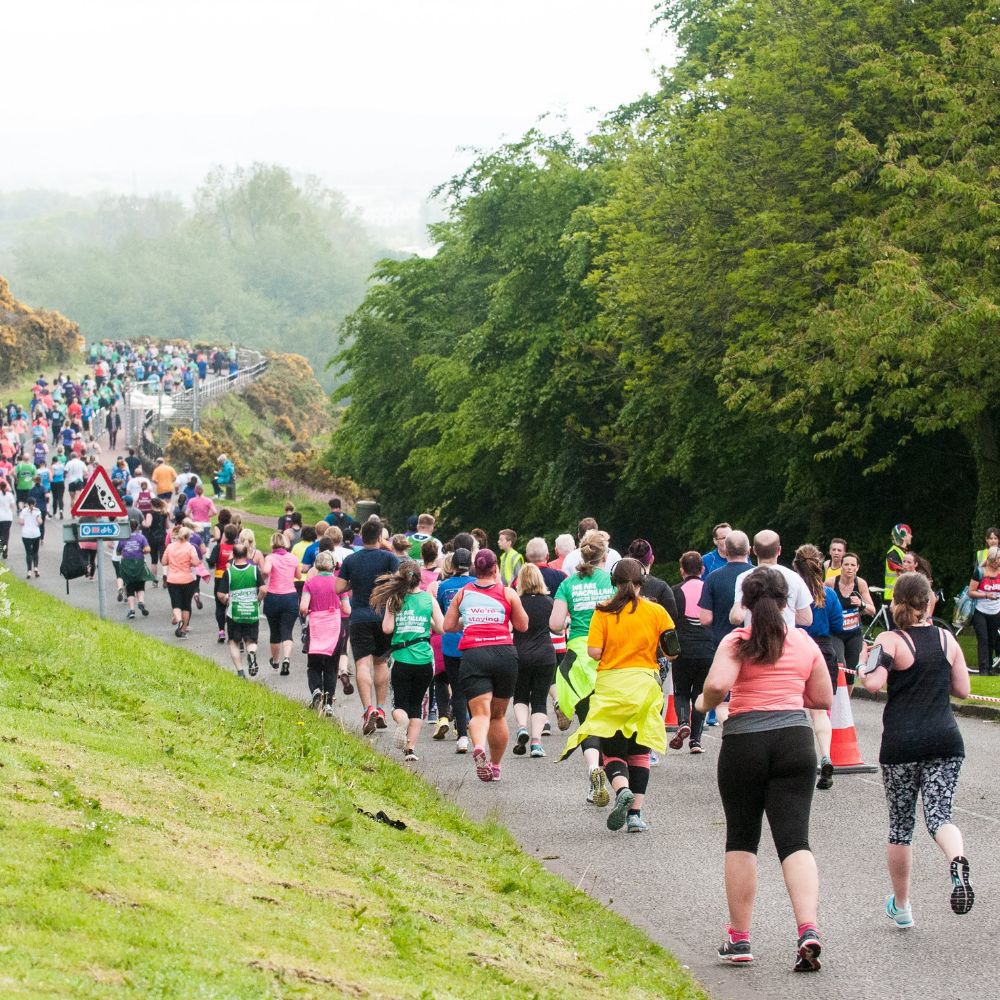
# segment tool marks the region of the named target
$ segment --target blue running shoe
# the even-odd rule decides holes
[[[912,928],[914,924],[911,904],[904,907],[897,907],[894,894],[887,898],[885,910],[887,916],[894,921],[897,927],[902,930]]]

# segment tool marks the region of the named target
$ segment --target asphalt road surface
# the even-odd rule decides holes
[[[959,786],[955,819],[965,835],[977,899],[971,914],[960,918],[950,912],[948,867],[918,819],[914,851],[913,903],[916,928],[900,933],[882,912],[890,888],[885,866],[886,810],[879,774],[837,776],[832,792],[815,794],[811,838],[821,877],[820,929],[823,936],[823,971],[816,976],[791,973],[795,927],[766,824],[760,855],[760,883],[752,937],[755,963],[744,968],[721,966],[715,956],[727,918],[723,886],[724,820],[714,776],[720,730],[707,728],[703,756],[670,751],[653,771],[644,815],[653,827],[647,835],[612,833],[605,828],[605,810],[585,804],[587,784],[581,755],[556,764],[563,738],[556,731],[545,743],[549,756],[541,761],[507,755],[500,784],[482,784],[476,779],[470,755],[455,755],[453,739],[433,743],[426,728],[418,747],[420,762],[409,765],[476,818],[493,817],[506,825],[530,855],[647,931],[680,959],[715,998],[737,1000],[778,997],[931,1000],[971,1000],[998,995],[988,945],[1000,935],[997,896],[1000,819],[997,726],[987,721],[959,719],[968,755]],[[42,547],[42,577],[32,584],[78,607],[97,613],[97,582],[73,581],[68,599],[58,569],[61,541],[59,522],[49,521],[50,539]],[[186,647],[232,670],[225,647],[217,644],[211,597],[202,612],[195,612]],[[295,700],[307,701],[304,658],[295,650],[290,678],[282,678],[268,668],[265,651],[257,681]],[[877,760],[880,705],[858,700],[852,703],[863,756],[868,763]],[[167,594],[161,589],[148,592],[151,617],[130,623],[136,630],[173,644]],[[344,726],[359,731],[361,707],[356,695],[338,700],[338,717]],[[11,541],[11,568],[23,575],[22,548],[16,526]],[[108,581],[109,617],[125,622],[125,605],[116,603],[112,579]],[[392,755],[391,741],[385,733],[372,739]]]

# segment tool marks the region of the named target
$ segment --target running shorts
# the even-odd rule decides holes
[[[168,583],[167,587],[170,598],[172,609],[190,613],[192,600],[196,587],[196,581],[191,581],[187,583]]]
[[[496,698],[507,699],[512,697],[515,689],[518,666],[518,657],[513,644],[502,644],[469,648],[462,651],[460,673],[463,692],[468,700],[490,693]]]
[[[391,637],[384,633],[381,619],[369,620],[370,619],[352,620],[350,626],[350,641],[355,661],[370,656],[377,660],[384,660],[388,655],[391,644]]]
[[[257,643],[259,634],[259,622],[237,622],[227,618],[226,624],[228,639],[233,642]]]

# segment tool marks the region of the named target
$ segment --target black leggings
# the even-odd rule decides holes
[[[817,763],[812,728],[806,725],[795,726],[752,733],[724,735],[718,761],[717,778],[727,822],[726,851],[743,851],[756,854],[761,836],[762,817],[766,813],[780,862],[797,851],[810,850],[808,837],[811,805],[816,778]]]
[[[467,728],[469,718],[467,700],[464,694],[460,678],[461,657],[444,655],[446,670],[447,680],[451,690],[451,708],[453,713],[452,720],[460,737],[467,735]]]
[[[992,665],[997,656],[1000,645],[1000,634],[997,629],[1000,625],[1000,614],[992,615],[985,614],[978,609],[974,611],[972,623],[976,634],[978,659],[978,670],[981,675],[992,675]]]
[[[8,548],[12,522],[10,521],[0,521],[0,550],[5,554]]]
[[[446,672],[436,673],[431,690],[431,706],[437,711],[439,718],[451,718],[450,690]]]
[[[51,482],[51,488],[52,510],[53,517],[64,510],[64,490],[65,486],[64,482]]]
[[[554,681],[556,664],[554,662],[540,664],[523,661],[519,663],[513,698],[515,704],[530,704],[532,714],[547,714],[547,702],[549,690]]]
[[[337,668],[339,657],[335,654],[317,654],[309,653],[307,660],[307,681],[310,694],[318,690],[322,692],[324,705],[331,703],[335,692],[337,677]]]
[[[219,631],[225,630],[226,626],[226,605],[220,602],[218,597],[221,578],[215,578],[214,582],[213,591],[215,599],[215,617]]]
[[[700,743],[702,735],[705,715],[693,709],[694,702],[702,691],[705,680],[712,662],[712,658],[687,658],[680,656],[673,663],[671,667],[674,687],[675,707],[679,725],[690,725],[691,731],[690,739],[692,743]]]
[[[40,538],[37,537],[33,538],[22,538],[25,551],[27,570],[30,571],[38,568],[39,559],[38,555],[39,549]]]
[[[604,759],[604,768],[609,781],[619,776],[627,778],[629,789],[636,795],[645,794],[649,779],[649,748],[637,743],[635,735],[627,738],[619,730],[612,737],[599,739],[600,746]]]
[[[433,663],[414,664],[394,661],[391,671],[391,678],[394,708],[403,710],[410,719],[421,718],[423,700],[433,680]]]

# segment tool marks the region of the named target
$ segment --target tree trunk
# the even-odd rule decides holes
[[[981,546],[986,529],[1000,521],[1000,443],[993,412],[984,408],[964,430],[965,435],[969,441],[976,469],[977,483],[976,502],[972,527],[973,548]]]

